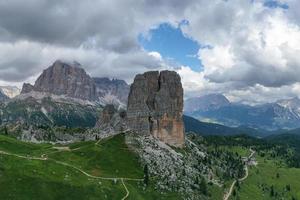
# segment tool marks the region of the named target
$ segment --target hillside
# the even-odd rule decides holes
[[[230,151],[243,157],[249,156],[251,152],[254,152],[252,159],[245,159],[245,162],[248,163],[248,175],[238,181],[234,180],[231,184],[231,193],[227,197],[231,200],[242,199],[240,200],[249,199],[267,200],[276,199],[299,199],[300,197],[299,193],[300,177],[300,169],[294,167],[290,160],[295,152],[284,144],[280,145],[277,140],[272,141],[254,138],[247,136],[208,136],[206,137],[207,142],[213,146],[216,151]]]
[[[0,134],[0,173],[1,177],[0,184],[1,199],[92,199],[96,198],[107,199],[146,199],[185,199],[184,197],[191,199],[220,199],[233,177],[238,177],[244,174],[242,162],[239,157],[229,151],[220,152],[212,149],[210,143],[205,142],[201,136],[189,135],[185,149],[173,149],[149,138],[138,139],[144,146],[137,147],[131,142],[130,135],[119,134],[119,135],[97,141],[80,142],[63,145],[54,145],[46,143],[40,144],[27,143]],[[145,153],[140,153],[139,148]],[[223,163],[228,163],[225,168]],[[144,171],[147,164],[148,170]],[[145,180],[146,173],[148,178]],[[204,155],[208,157],[205,160]]]
[[[41,96],[41,98],[37,97],[34,98],[29,96],[24,98],[24,95],[7,102],[0,107],[0,123],[23,123],[35,126],[56,126],[79,127],[93,127],[96,122],[101,108],[94,105],[88,104],[83,103],[75,101],[71,101],[67,99],[56,99],[50,96]]]
[[[202,122],[192,117],[185,115],[184,114],[183,118],[185,126],[185,131],[188,132],[192,132],[197,133],[201,135],[237,135],[244,134],[253,136],[258,137],[263,137],[267,135],[272,134],[271,133],[267,131],[259,130],[247,127],[237,127],[235,128],[222,125],[214,123],[210,123]]]
[[[154,190],[151,185],[143,190],[143,169],[140,165],[136,154],[129,149],[124,142],[124,135],[120,135],[113,138],[97,142],[84,142],[71,144],[66,146],[62,146],[47,144],[34,144],[21,142],[9,137],[4,136],[0,136],[0,173],[1,177],[0,182],[0,187],[1,199],[86,199],[121,199],[129,196],[129,199],[177,199],[175,194],[169,193],[161,194]]]

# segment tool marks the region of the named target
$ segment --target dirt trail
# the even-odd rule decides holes
[[[122,184],[124,187],[126,191],[126,195],[121,199],[124,200],[130,195],[128,194],[130,194],[125,184],[123,179],[121,179]]]
[[[235,180],[234,180],[228,192],[226,193],[225,194],[223,198],[223,200],[228,200],[230,197],[233,191],[235,185],[237,181]],[[241,181],[240,182],[245,180],[245,178],[246,180],[249,174],[248,164],[246,162],[245,167],[245,176],[237,180]],[[250,148],[250,150],[251,154],[248,156],[248,160],[250,160],[253,156],[255,153],[255,151]]]
[[[110,180],[114,181],[117,180],[121,181],[121,182],[124,187],[126,191],[126,195],[121,199],[124,200],[129,196],[129,192],[124,182],[124,180],[133,181],[143,181],[143,179],[136,178],[120,177],[106,177],[96,176],[92,175],[85,171],[81,169],[74,165],[60,161],[46,157],[43,156],[41,157],[26,156],[12,153],[4,151],[0,151],[0,154],[9,156],[13,156],[19,158],[30,160],[34,160],[47,161],[53,162],[67,167],[72,168],[80,172],[86,176],[91,178],[105,180]]]

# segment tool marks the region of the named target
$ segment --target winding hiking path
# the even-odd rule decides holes
[[[42,156],[46,154],[43,154],[41,157],[27,156],[17,154],[4,151],[0,151],[0,154],[9,156],[13,156],[18,158],[30,160],[49,161],[53,162],[57,164],[62,165],[67,167],[72,168],[80,172],[86,176],[91,178],[105,180],[117,180],[121,181],[122,185],[123,185],[126,192],[126,195],[121,199],[124,200],[129,196],[129,192],[124,182],[124,180],[135,181],[143,181],[143,179],[136,178],[120,177],[108,177],[96,176],[92,175],[85,171],[81,169],[74,165],[64,162],[60,161],[50,158],[44,156]],[[96,143],[94,144],[98,145],[99,141]]]
[[[126,195],[121,199],[124,200],[129,196],[129,192],[125,184],[123,179],[121,179],[122,184],[124,187],[126,191]]]
[[[233,191],[235,185],[237,181],[235,180],[234,180],[228,192],[226,193],[225,194],[223,198],[223,200],[228,200],[230,197]],[[243,177],[237,180],[239,181],[240,181],[240,182],[245,180],[245,178],[246,180],[249,174],[248,164],[246,162],[245,167],[245,173],[244,177]],[[251,154],[249,155],[247,159],[250,160],[253,156],[255,153],[255,151],[250,148],[250,150]]]

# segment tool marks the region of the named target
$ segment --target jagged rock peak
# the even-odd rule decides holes
[[[126,105],[129,91],[129,85],[125,81],[117,79],[101,78],[93,78],[88,75],[78,62],[68,63],[57,59],[51,66],[44,70],[42,74],[39,76],[34,85],[32,85],[24,82],[21,94],[31,93],[31,91],[38,92],[47,93],[56,95],[69,97],[97,102],[98,102],[104,105],[109,104],[114,104],[120,106]]]
[[[24,83],[22,87],[21,94],[29,93],[30,92],[34,90],[34,86],[29,83]]]
[[[83,68],[80,68],[80,64],[74,63],[73,65],[57,60],[48,68],[44,70],[42,74],[38,78],[33,86],[28,84],[24,84],[22,91],[22,93],[26,93],[33,90],[40,92],[46,92],[51,93],[57,95],[65,95],[69,97],[77,98],[85,100],[90,100],[92,101],[97,99],[96,91],[96,87],[94,82],[92,78],[87,74]]]
[[[110,79],[106,77],[100,77],[102,78],[94,77],[93,79],[96,85],[97,89],[97,94],[101,99],[101,97],[106,98],[109,96],[107,95],[115,96],[121,102],[126,104],[129,92],[129,90],[130,86],[123,80],[115,79]],[[112,103],[114,102],[109,102]]]
[[[128,127],[139,134],[151,134],[155,137],[168,144],[173,146],[180,147],[184,146],[184,127],[182,118],[183,106],[183,90],[180,77],[175,71],[161,71],[160,73],[157,71],[152,71],[142,74],[137,74],[130,88],[127,107],[127,115]]]

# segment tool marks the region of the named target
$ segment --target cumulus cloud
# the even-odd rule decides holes
[[[227,86],[223,92],[234,101],[245,101],[249,103],[254,103],[270,101],[274,101],[279,98],[286,98],[295,96],[299,96],[299,90],[293,89],[298,87],[300,80],[300,59],[299,55],[300,40],[299,1],[294,0],[278,1],[278,5],[287,5],[284,9],[280,6],[276,7],[267,7],[264,0],[248,1],[243,1],[234,0],[230,1],[214,1],[207,4],[201,1],[197,6],[188,9],[185,14],[186,19],[188,19],[189,24],[182,27],[183,32],[200,43],[210,46],[207,48],[203,48],[199,50],[198,55],[201,60],[204,67],[202,74],[205,80],[214,85],[222,88],[222,84]],[[211,91],[211,86],[207,85],[206,89]]]
[[[177,15],[182,17],[182,12],[193,1],[189,0],[184,2],[179,0],[171,1],[136,1],[132,0],[116,1],[109,1],[101,0],[97,1],[89,0],[86,1],[74,0],[51,1],[47,0],[29,0],[25,2],[21,0],[12,0],[10,1],[0,1],[0,55],[3,58],[0,63],[0,80],[5,81],[14,82],[31,80],[45,68],[57,59],[72,60],[76,60],[94,76],[105,76],[122,78],[130,81],[136,73],[154,69],[168,68],[168,66],[157,52],[146,52],[138,43],[138,35],[142,33],[146,33],[149,29],[157,26],[162,22],[167,22],[175,24],[177,21]]]
[[[105,50],[101,50],[78,48],[59,47],[51,45],[43,45],[39,43],[24,41],[12,43],[0,43],[0,57],[7,58],[0,61],[0,79],[11,82],[24,81],[32,82],[43,70],[57,59],[64,60],[70,62],[77,61],[81,63],[83,68],[84,68],[93,76],[97,76],[120,77],[130,82],[136,73],[140,73],[149,70],[158,70],[169,67],[163,62],[159,53],[140,51],[131,52],[127,54],[119,54],[115,52]]]
[[[130,82],[135,74],[154,69],[176,69],[182,77],[186,97],[216,92],[224,93],[234,101],[264,102],[281,97],[300,96],[300,66],[300,19],[298,9],[300,5],[298,0],[278,0],[279,5],[287,5],[288,8],[266,6],[265,0],[233,0],[229,1],[221,0],[206,1],[202,0],[150,0],[140,1],[132,0],[112,1],[100,0],[96,1],[90,0],[83,1],[77,0],[29,0],[25,2],[21,0],[0,1],[0,75],[1,83],[31,81],[46,67],[56,59],[77,60],[93,76],[105,76],[122,78]],[[198,56],[204,68],[199,73],[186,66],[174,65],[164,58],[157,52],[146,52],[139,44],[137,39],[139,34],[147,35],[148,31],[158,26],[162,23],[169,23],[177,27],[183,19],[187,22],[179,26],[185,36],[197,41],[203,48],[199,49]]]

